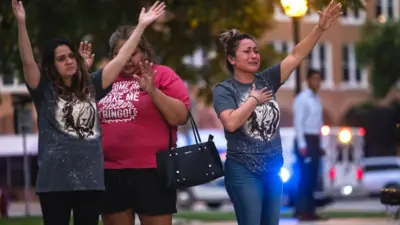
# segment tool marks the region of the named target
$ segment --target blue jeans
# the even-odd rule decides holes
[[[269,172],[261,176],[256,174],[248,169],[243,165],[233,160],[228,158],[225,163],[225,185],[229,196],[233,204],[238,224],[239,225],[279,225],[282,190],[282,182],[278,171]]]

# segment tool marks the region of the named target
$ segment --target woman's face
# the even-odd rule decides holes
[[[77,72],[77,61],[74,54],[71,50],[67,45],[59,45],[54,51],[54,63],[58,73],[64,78],[70,78],[76,74]]]
[[[127,62],[124,67],[122,71],[121,71],[123,75],[131,76],[135,74],[139,73],[139,68],[138,66],[139,62],[145,61],[144,60],[144,54],[139,50],[141,49],[137,48],[136,49]],[[125,44],[126,40],[118,40],[113,50],[113,57],[115,57],[119,54],[118,53],[124,44]]]
[[[239,43],[237,49],[235,53],[235,57],[232,57],[228,56],[228,59],[230,63],[234,66],[235,70],[239,70],[248,73],[255,73],[259,70],[260,64],[260,56],[258,48],[256,44],[253,40],[249,39],[243,39],[239,41]]]

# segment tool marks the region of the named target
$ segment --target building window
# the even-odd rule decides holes
[[[368,84],[367,77],[367,73],[366,69],[359,67],[356,60],[356,57],[354,44],[345,44],[342,48],[342,87],[349,88],[367,88]]]
[[[399,7],[398,2],[400,1],[396,0],[376,0],[375,11],[375,16],[380,22],[384,22],[388,20],[395,20],[399,18],[398,10],[397,10]]]
[[[308,60],[306,61],[308,68],[316,69],[321,71],[321,75],[323,80],[322,84],[322,88],[328,89],[333,87],[332,70],[332,56],[331,45],[327,43],[320,42],[314,47],[312,51],[308,56]],[[273,41],[273,45],[276,51],[287,54],[291,51],[294,46],[293,42],[277,41]],[[283,85],[282,88],[288,88],[293,89],[295,86],[295,80],[296,72],[294,71]]]
[[[294,46],[293,42],[278,41],[274,41],[273,44],[275,51],[288,55]],[[284,88],[293,89],[295,86],[295,80],[296,72],[294,71],[282,86],[282,88]]]
[[[320,70],[323,82],[322,85],[323,88],[332,88],[333,86],[332,71],[332,53],[331,46],[329,43],[323,42],[319,42],[313,49],[309,55],[308,56],[308,68],[312,68],[315,69]]]
[[[360,9],[353,9],[343,8],[343,14],[341,18],[340,19],[341,23],[347,25],[360,25],[364,23],[365,23],[366,17],[366,13],[364,10]]]

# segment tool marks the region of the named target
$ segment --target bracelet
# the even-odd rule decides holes
[[[260,103],[259,101],[255,96],[251,95],[250,94],[249,98],[252,97],[257,101],[257,105],[261,104]]]

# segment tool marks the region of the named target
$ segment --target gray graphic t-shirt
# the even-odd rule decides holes
[[[51,83],[48,77],[42,74],[38,87],[34,90],[28,87],[28,91],[32,97],[38,116],[39,143],[38,150],[38,164],[39,168],[36,185],[36,192],[72,191],[79,190],[104,190],[103,161],[99,123],[97,115],[96,102],[108,93],[111,89],[104,90],[102,87],[102,70],[91,74],[91,81],[94,86],[96,94],[86,101],[81,101],[77,99],[68,102],[62,99],[56,99]]]
[[[274,170],[279,170],[283,164],[282,147],[279,130],[280,112],[278,104],[274,95],[274,99],[256,107],[250,117],[243,126],[234,132],[229,132],[225,130],[225,136],[227,140],[227,157],[235,160],[244,165],[253,172],[258,173]],[[214,92],[214,108],[218,116],[224,111],[230,109],[236,109],[248,99],[253,83],[245,84],[233,79],[229,79],[224,81],[215,87]],[[275,93],[281,85],[280,70],[280,64],[277,64],[256,75],[254,82],[258,90],[265,87]]]

